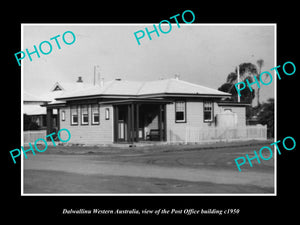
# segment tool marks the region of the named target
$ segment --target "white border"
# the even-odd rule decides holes
[[[182,193],[176,194],[158,193],[148,194],[144,193],[130,194],[117,193],[107,194],[88,194],[84,193],[72,194],[61,194],[57,193],[53,194],[46,194],[42,193],[30,194],[24,193],[24,172],[23,174],[24,167],[23,162],[24,158],[23,153],[21,159],[21,196],[277,196],[277,152],[274,156],[274,193],[262,194],[264,193],[252,193],[236,194],[232,193],[228,194],[227,193],[207,194],[186,194]],[[21,50],[24,49],[23,41],[24,35],[24,31],[23,27],[27,25],[34,26],[93,26],[138,26],[153,25],[153,23],[132,23],[126,24],[112,23],[114,24],[106,23],[73,23],[69,24],[41,23],[37,24],[35,23],[21,23]],[[277,23],[228,23],[224,24],[216,23],[205,23],[201,24],[197,23],[192,24],[180,24],[180,26],[274,26],[274,61],[275,63],[274,68],[277,64]],[[23,146],[23,100],[23,74],[24,70],[23,69],[24,66],[21,60],[21,146]],[[275,133],[274,140],[277,141],[277,83],[277,79],[275,79],[274,86],[275,116],[274,121],[275,119]],[[275,144],[274,147],[274,152],[276,152],[275,149]]]
[[[274,132],[274,140],[276,143],[277,139],[277,75],[274,84],[274,100],[275,104],[274,109],[274,117],[275,123]],[[274,144],[274,152],[276,152],[276,154],[274,154],[274,195],[277,196],[277,152]],[[274,29],[274,60],[275,64],[274,67],[278,66],[277,65],[277,24],[275,24]]]
[[[24,82],[23,76],[24,68],[23,70],[24,65],[21,60],[20,64],[21,62],[21,146],[24,146],[24,136],[23,132],[24,130],[24,126],[23,128],[24,123],[23,118],[24,120],[23,111],[23,104]],[[24,193],[24,172],[23,174],[24,168],[24,164],[23,162],[24,154],[21,154],[21,196],[27,195],[25,194]],[[21,24],[21,50],[24,49],[24,45],[23,41],[24,37],[24,33],[23,24]],[[21,152],[21,149],[20,150]]]

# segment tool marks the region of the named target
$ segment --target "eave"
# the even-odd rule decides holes
[[[64,97],[60,97],[55,99],[58,100],[63,100],[67,101],[74,100],[93,99],[100,98],[119,98],[123,99],[134,98],[144,98],[142,99],[149,98],[163,98],[170,97],[177,98],[175,97],[192,98],[220,98],[228,96],[231,96],[231,94],[201,94],[197,93],[193,94],[181,93],[155,93],[153,94],[131,95],[102,95],[104,94],[98,95],[88,95],[84,96]]]
[[[235,107],[242,106],[250,106],[252,105],[248,103],[238,102],[218,102],[218,105],[221,106],[237,106]]]

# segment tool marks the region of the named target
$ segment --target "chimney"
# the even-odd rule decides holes
[[[104,85],[104,78],[101,78],[100,83],[100,87],[103,87]]]
[[[77,81],[75,82],[79,83],[83,83],[82,77],[80,76],[79,76]]]

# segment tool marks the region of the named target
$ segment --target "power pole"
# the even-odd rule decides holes
[[[237,82],[239,83],[240,82],[240,78],[239,65],[237,67]],[[240,102],[240,96],[238,93],[238,102]],[[238,88],[240,89],[240,84],[238,84]]]

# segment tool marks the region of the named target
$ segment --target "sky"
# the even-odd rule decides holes
[[[125,80],[147,81],[161,79],[174,78],[175,73],[179,75],[180,79],[216,89],[225,83],[227,75],[235,70],[236,66],[245,62],[250,62],[254,64],[260,59],[265,60],[261,71],[269,71],[274,75],[274,71],[269,70],[275,66],[275,27],[271,24],[184,24],[180,24],[180,28],[174,23],[170,32],[166,34],[159,32],[159,38],[155,33],[151,33],[152,41],[146,36],[140,40],[141,44],[139,46],[133,33],[141,30],[145,31],[146,26],[151,32],[154,23],[148,24],[22,24],[22,52],[26,49],[30,52],[34,51],[34,44],[38,49],[40,42],[49,41],[52,45],[52,52],[47,55],[40,54],[40,58],[35,54],[31,54],[32,62],[27,56],[22,60],[23,90],[40,97],[50,90],[56,82],[75,82],[80,75],[85,83],[93,83],[94,75],[94,66],[99,65],[101,77],[106,81],[118,78]],[[274,81],[269,85],[260,87],[260,100],[263,102],[274,96]],[[72,45],[66,45],[62,39],[62,35],[67,31],[71,31],[75,34],[76,40]],[[49,39],[60,34],[58,39],[61,49],[58,49],[55,40]],[[67,42],[73,41],[71,35],[66,34]],[[43,44],[43,50],[47,52],[47,44]],[[168,30],[168,25],[162,29]]]

